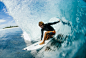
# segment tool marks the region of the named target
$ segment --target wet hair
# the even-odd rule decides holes
[[[44,24],[41,20],[39,23],[39,26],[44,25]]]

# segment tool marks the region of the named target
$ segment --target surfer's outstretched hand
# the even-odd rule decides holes
[[[40,41],[42,41],[41,39]]]

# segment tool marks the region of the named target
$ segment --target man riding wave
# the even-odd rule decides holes
[[[43,32],[46,31],[44,35],[44,39],[43,42],[42,42],[38,45],[41,45],[45,43],[45,40],[49,40],[47,39],[54,37],[52,36],[56,34],[56,33],[55,29],[50,25],[52,25],[60,22],[60,19],[59,21],[51,23],[44,24],[41,20],[39,23],[40,28],[41,26],[41,41],[43,37]]]

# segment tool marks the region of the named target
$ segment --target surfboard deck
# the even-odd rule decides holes
[[[52,38],[50,38],[50,39],[45,41],[45,44],[39,45],[42,41],[37,42],[31,45],[24,48],[23,50],[28,50],[28,51],[32,50],[36,50],[41,48],[47,44],[48,42],[52,40]]]

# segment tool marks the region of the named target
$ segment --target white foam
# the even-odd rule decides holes
[[[28,35],[24,30],[23,33],[24,34],[22,34],[25,40],[30,41],[31,41],[31,38],[29,37],[29,33]]]
[[[22,36],[23,37],[26,44],[26,46],[32,45],[31,44],[31,38],[29,37],[29,33],[28,35],[24,30]]]

